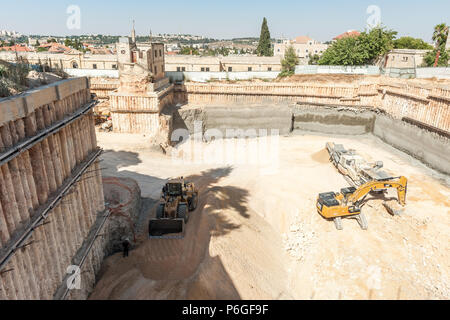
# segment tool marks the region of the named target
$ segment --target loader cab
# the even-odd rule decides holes
[[[182,183],[180,182],[169,182],[168,184],[167,182],[164,188],[164,189],[168,196],[176,197],[178,196],[182,196]]]

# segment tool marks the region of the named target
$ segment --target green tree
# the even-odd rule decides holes
[[[256,51],[259,56],[273,56],[273,51],[271,45],[271,39],[270,32],[268,27],[266,18],[264,16],[262,24],[260,36],[258,46]]]
[[[320,58],[321,57],[317,54],[311,55],[313,54],[309,54],[309,59],[308,64],[311,65],[317,65],[318,62]]]
[[[444,23],[442,23],[435,26],[432,38],[435,43],[435,48],[424,56],[424,65],[430,67],[434,66],[435,60],[439,50],[439,57],[438,61],[437,66],[442,67],[447,67],[449,60],[449,51],[445,50],[446,43],[449,31],[449,27]]]
[[[199,55],[199,53],[198,49],[192,48],[194,47],[185,46],[184,48],[183,46],[180,52],[180,54],[187,55]]]
[[[285,58],[281,61],[282,69],[280,76],[283,77],[293,75],[295,71],[295,66],[299,63],[299,59],[296,54],[294,48],[290,45],[286,50],[284,57]]]
[[[427,49],[432,50],[433,48],[432,46],[421,39],[418,38],[408,37],[405,36],[398,39],[394,40],[394,48],[399,49],[420,49],[425,50]]]
[[[72,40],[70,39],[65,39],[64,44],[64,45],[68,47],[72,47],[73,45]]]
[[[449,29],[449,27],[444,23],[442,23],[435,26],[432,38],[435,42],[437,48],[441,48],[442,46],[446,47],[445,46],[447,40]]]
[[[427,52],[428,53],[424,56],[424,60],[423,62],[424,66],[431,67],[435,66],[434,65],[437,54],[438,49],[434,49],[434,50]],[[449,60],[450,56],[449,51],[441,50],[437,66],[440,67],[448,67],[449,65]]]
[[[362,65],[375,63],[378,58],[390,51],[394,47],[393,40],[396,36],[397,32],[380,27],[376,27],[368,32],[363,32],[357,37],[348,37],[340,39],[333,43],[323,54],[318,63],[321,65]]]

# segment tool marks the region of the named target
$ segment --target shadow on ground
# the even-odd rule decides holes
[[[188,181],[194,182],[199,191],[199,201],[197,209],[191,213],[190,219],[186,226],[185,238],[181,239],[148,239],[147,234],[148,219],[155,214],[154,209],[158,199],[143,198],[141,213],[137,221],[137,228],[142,236],[128,258],[123,258],[119,252],[104,261],[101,273],[102,277],[98,282],[90,299],[241,299],[234,284],[219,256],[210,256],[208,248],[212,236],[216,237],[225,235],[241,227],[237,220],[232,218],[225,212],[235,212],[244,219],[249,219],[247,204],[249,191],[233,186],[216,185],[233,171],[233,167],[222,167],[203,171],[201,173],[184,177]],[[133,178],[139,182],[146,181],[161,189],[166,180],[127,170],[118,169],[136,165],[142,162],[137,152],[107,150],[103,156],[104,175]]]

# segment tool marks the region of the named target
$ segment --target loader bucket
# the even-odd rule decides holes
[[[184,237],[184,219],[153,219],[155,218],[149,220],[149,238],[157,238],[178,239]]]

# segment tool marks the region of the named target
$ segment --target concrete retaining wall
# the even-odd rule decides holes
[[[414,125],[402,121],[396,120],[384,115],[376,115],[375,124],[373,134],[394,147],[407,153],[433,168],[450,175],[450,140],[437,134],[420,128]]]
[[[380,75],[380,68],[376,66],[366,65],[368,66],[343,66],[321,65],[298,65],[295,69],[295,74],[351,74],[374,75]]]
[[[417,78],[431,78],[446,79],[450,79],[450,67],[444,68],[446,67],[437,67],[435,68],[417,68],[416,70],[416,74]]]
[[[5,263],[2,266],[0,299],[51,299],[67,274],[67,268],[73,264],[73,259],[104,207],[100,168],[97,161],[90,163],[89,159],[98,153],[92,111],[80,114],[91,100],[86,77],[66,80],[32,90],[10,98],[0,100],[1,117],[0,122],[0,154],[5,161],[0,167],[0,255]],[[69,296],[74,299],[83,299],[95,282],[95,276],[103,259],[103,243],[101,239],[97,239],[92,246],[84,267],[85,273],[80,290],[73,290]],[[43,209],[48,210],[43,224],[31,229],[33,222],[40,218]],[[77,183],[72,183],[73,175],[86,164],[87,166]],[[61,190],[68,182],[70,187],[69,192],[61,194]],[[19,242],[25,234],[30,236],[25,243]],[[34,144],[28,142],[44,132]],[[44,134],[48,130],[56,126],[52,134]],[[68,124],[63,127],[58,126],[63,122]],[[53,202],[57,197],[61,197],[59,202]],[[22,249],[13,249],[25,244]],[[13,152],[20,145],[19,151]]]
[[[63,70],[68,74],[73,77],[96,77],[115,78],[119,78],[119,71],[117,70],[103,69],[83,69],[75,68],[77,69],[69,68]]]
[[[321,132],[331,134],[360,134],[371,133],[373,130],[375,118],[375,114],[373,112],[347,107],[348,108],[341,107],[321,108],[316,106],[306,105],[297,105],[293,107],[293,129],[296,129],[315,132]]]
[[[270,134],[270,130],[276,129],[281,134],[287,134],[291,131],[292,119],[292,115],[291,108],[287,105],[282,106],[278,105],[271,105],[269,106],[237,106],[233,107],[225,106],[211,106],[200,108],[191,108],[175,112],[174,117],[174,129],[180,128],[184,129],[188,129],[190,134],[194,134],[194,121],[200,121],[202,125],[202,132],[211,129],[216,129],[220,130],[225,138],[227,129],[240,129],[244,130],[255,129],[258,135],[260,129],[268,130],[267,133]]]
[[[207,82],[211,80],[238,80],[261,79],[274,79],[278,77],[279,71],[262,71],[240,72],[185,72],[169,71],[165,73],[171,80],[172,82],[179,81]]]

